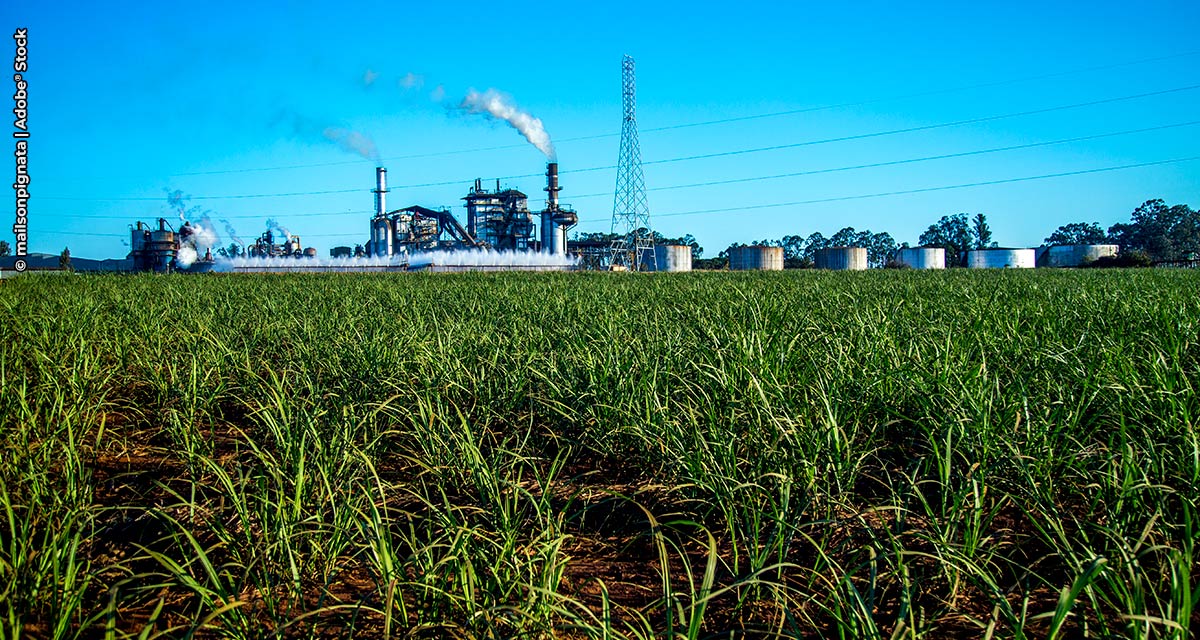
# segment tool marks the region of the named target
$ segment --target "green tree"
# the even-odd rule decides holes
[[[1107,237],[1103,228],[1097,222],[1091,223],[1070,223],[1059,227],[1043,241],[1047,245],[1099,244],[1106,241]]]
[[[976,249],[981,249],[993,246],[992,239],[992,233],[986,220],[986,216],[982,213],[977,213],[973,219],[974,244]]]
[[[897,250],[897,244],[894,239],[889,233],[885,232],[876,233],[864,232],[870,236],[865,238],[863,245],[868,249],[868,263],[871,268],[881,268],[885,266]]]
[[[948,216],[944,216],[936,223],[928,228],[919,238],[919,245],[930,247],[941,247],[945,249],[947,266],[965,266],[966,252],[973,248],[975,236],[968,221],[968,216],[964,212]]]
[[[687,234],[679,238],[668,238],[656,231],[651,234],[655,245],[662,244],[688,246],[691,250],[693,261],[700,259],[703,254],[703,248],[691,234]],[[602,238],[606,236],[611,236],[610,242],[618,236],[615,234],[592,233],[582,235],[598,236]]]
[[[832,246],[830,240],[826,238],[819,232],[815,232],[806,239],[802,256],[803,259],[808,262],[814,262],[816,251]]]
[[[65,270],[69,271],[73,270],[69,248],[65,247],[60,255],[59,262],[59,268]]]
[[[0,257],[5,257],[11,255],[11,248],[10,244],[6,241],[0,240]]]
[[[1130,223],[1118,223],[1109,228],[1109,240],[1120,245],[1122,251],[1143,251],[1154,261],[1169,261],[1191,259],[1200,253],[1200,213],[1186,205],[1167,206],[1162,199],[1153,199],[1145,202],[1133,212]]]

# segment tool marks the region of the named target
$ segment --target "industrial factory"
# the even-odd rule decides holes
[[[517,189],[502,189],[498,180],[494,191],[486,190],[478,179],[466,197],[467,223],[464,227],[448,209],[437,210],[416,206],[388,211],[387,206],[387,170],[382,167],[376,168],[375,213],[370,223],[370,238],[367,244],[369,258],[407,257],[423,252],[477,250],[500,252],[537,252],[566,258],[567,252],[567,231],[578,223],[578,217],[574,210],[559,203],[558,162],[549,162],[546,171],[547,208],[535,214],[540,218],[539,232],[535,238],[534,213],[528,209],[528,196]]]
[[[169,225],[165,218],[158,218],[156,230],[139,220],[131,230],[130,252],[127,258],[129,270],[162,272],[179,271],[202,272],[211,271],[215,263],[211,243],[201,240],[204,230],[199,231],[185,220],[177,232]]]

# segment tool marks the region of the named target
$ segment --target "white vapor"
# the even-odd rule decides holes
[[[209,214],[199,206],[186,207],[190,197],[180,190],[167,190],[168,205],[176,211],[181,222],[189,226],[192,233],[185,238],[180,237],[180,247],[176,256],[176,263],[183,268],[188,268],[204,254],[209,252],[219,244],[220,237]]]
[[[335,143],[342,149],[378,163],[379,156],[375,143],[366,134],[347,128],[321,122],[289,109],[280,109],[271,120],[271,126],[281,126],[294,137],[306,140],[322,140]]]
[[[183,245],[176,254],[176,264],[183,268],[189,268],[198,258],[198,253],[196,249],[189,245]]]
[[[482,93],[471,89],[459,105],[459,109],[470,113],[504,121],[519,131],[527,140],[541,151],[549,160],[553,161],[557,158],[554,146],[540,119],[518,108],[510,97],[494,89],[489,89]]]
[[[499,251],[487,249],[465,249],[452,251],[438,250],[413,253],[408,260],[410,269],[428,266],[510,268],[517,270],[524,268],[551,267],[570,267],[578,264],[578,259],[572,256],[529,251]]]
[[[406,75],[401,77],[398,82],[399,86],[404,89],[420,89],[424,84],[424,76],[409,71]]]
[[[327,139],[336,143],[343,149],[378,163],[380,159],[375,143],[366,135],[356,131],[339,127],[326,127],[321,134]]]

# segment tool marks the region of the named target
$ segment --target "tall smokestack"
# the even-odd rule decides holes
[[[558,174],[558,162],[550,162],[547,166],[547,170],[546,174],[547,180],[547,187],[544,189],[548,192],[547,203],[547,208],[552,211],[558,209],[558,192],[562,189],[559,187]]]
[[[376,171],[377,177],[377,187],[374,192],[376,195],[375,200],[376,216],[383,216],[386,212],[386,195],[387,191],[386,184],[386,168],[381,167],[377,167]]]
[[[547,180],[547,202],[545,210],[541,212],[541,229],[542,249],[543,253],[558,254],[565,254],[566,246],[565,228],[558,224],[555,219],[559,211],[558,194],[560,190],[558,179],[558,162],[549,162],[547,166],[546,176]]]

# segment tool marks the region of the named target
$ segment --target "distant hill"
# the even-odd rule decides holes
[[[96,260],[84,258],[79,258],[72,256],[71,261],[72,267],[77,271],[130,271],[134,267],[131,259],[114,259]],[[28,270],[59,270],[59,255],[46,253],[31,253],[24,257]],[[7,271],[14,270],[14,264],[18,257],[12,256],[0,257],[0,270]]]

